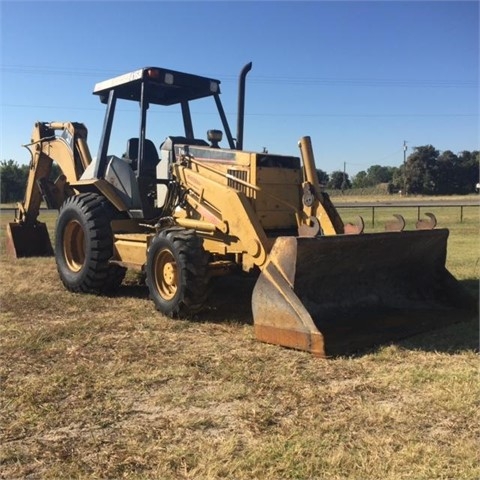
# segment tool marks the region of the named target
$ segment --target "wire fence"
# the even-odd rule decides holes
[[[470,203],[434,203],[430,204],[426,203],[412,204],[413,203],[405,204],[398,203],[372,204],[367,203],[361,204],[353,203],[339,204],[334,205],[337,209],[362,210],[362,213],[370,211],[370,216],[371,226],[375,228],[376,220],[378,224],[378,210],[416,209],[417,220],[421,219],[423,213],[437,209],[450,208],[458,209],[458,216],[460,223],[464,222],[466,211],[468,209],[476,209],[480,211],[480,203]]]

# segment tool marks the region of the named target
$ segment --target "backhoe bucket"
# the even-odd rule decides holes
[[[314,238],[300,237],[280,237],[275,241],[268,260],[254,288],[252,300],[255,334],[258,340],[308,351],[317,356],[326,357],[346,354],[472,317],[477,307],[476,303],[453,276],[445,269],[448,230],[441,229],[354,235],[323,236]]]
[[[53,251],[47,228],[45,223],[38,222],[34,225],[30,225],[12,222],[7,225],[6,253],[13,258],[47,256],[53,256]]]

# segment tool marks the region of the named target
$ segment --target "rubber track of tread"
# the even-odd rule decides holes
[[[113,215],[113,209],[104,197],[94,193],[83,193],[69,198],[66,203],[65,207],[72,205],[79,209],[84,215],[87,222],[88,230],[85,234],[90,234],[90,254],[87,260],[87,265],[88,271],[84,280],[81,284],[73,288],[64,282],[65,286],[71,291],[89,293],[102,293],[109,292],[117,288],[121,283],[125,274],[125,269],[116,265],[110,265],[108,262],[112,255],[113,242],[110,221]]]

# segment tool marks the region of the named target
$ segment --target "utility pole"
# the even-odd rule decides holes
[[[403,159],[404,173],[403,171],[404,185],[403,194],[405,195],[407,194],[407,190],[406,171],[406,159],[407,145],[407,141],[404,140],[403,143]]]
[[[343,178],[341,187],[342,195],[346,186],[346,162],[344,162],[343,174]]]

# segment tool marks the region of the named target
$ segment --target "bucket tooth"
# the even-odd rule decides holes
[[[396,232],[402,232],[404,229],[406,224],[405,220],[403,216],[399,214],[394,214],[395,220],[390,221],[385,223],[385,231]]]
[[[363,233],[365,226],[363,218],[364,217],[358,216],[355,223],[346,223],[344,226],[344,233],[347,234],[359,234]]]
[[[432,213],[426,212],[425,215],[428,219],[419,219],[416,223],[416,229],[419,230],[431,230],[435,228],[437,224],[437,220],[434,214]]]

